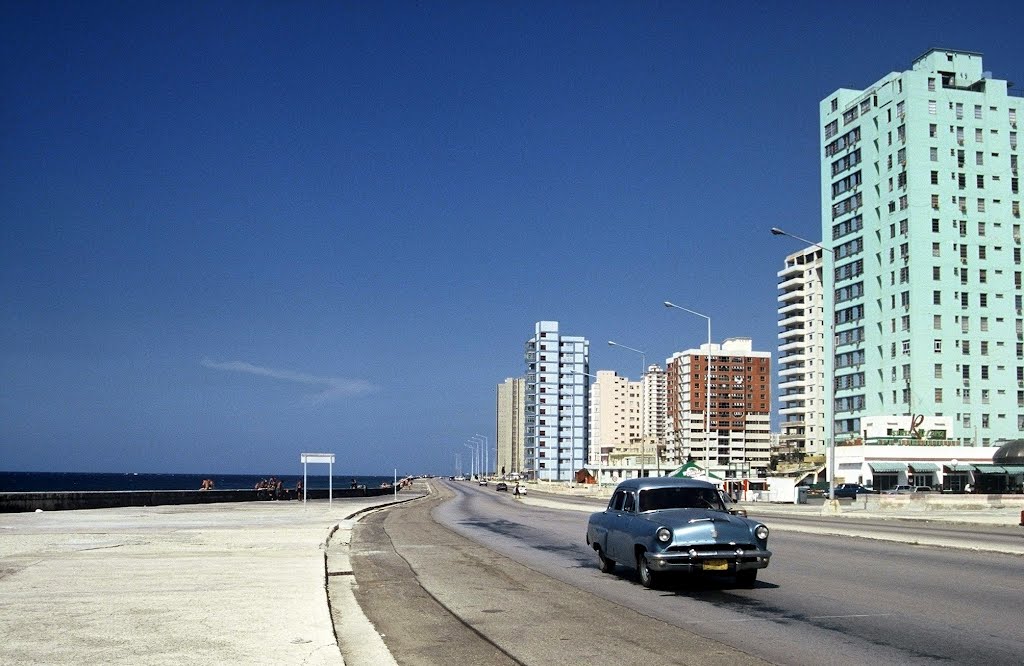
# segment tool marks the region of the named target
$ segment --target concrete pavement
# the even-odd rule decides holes
[[[162,664],[174,662],[343,665],[344,660],[335,637],[335,622],[345,626],[350,638],[372,652],[374,633],[355,601],[338,594],[331,609],[327,597],[328,571],[343,572],[346,564],[342,556],[326,562],[328,538],[345,545],[355,518],[362,512],[395,501],[390,497],[308,502],[257,502],[0,514],[0,664]],[[406,491],[398,495],[398,502],[413,499],[416,494]]]
[[[308,502],[256,502],[0,514],[0,664],[158,664],[197,660],[215,664],[240,662],[325,665],[394,663],[387,648],[356,602],[348,547],[352,526],[363,513],[395,501],[388,497]],[[862,506],[843,504],[844,529],[858,529],[871,537],[871,523],[860,518],[912,518],[983,525],[1015,526],[1020,516],[1014,507],[968,512],[937,511],[915,515],[881,512],[869,502]],[[599,510],[603,501],[581,503],[563,493],[531,491],[522,502],[583,511]],[[750,503],[744,506],[755,517],[821,515],[821,506]],[[422,495],[406,489],[396,500],[407,501]]]

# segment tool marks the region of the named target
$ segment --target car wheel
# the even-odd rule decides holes
[[[753,588],[756,583],[758,569],[748,569],[737,572],[736,577],[737,584],[742,587]]]
[[[637,569],[641,584],[646,588],[651,589],[657,587],[658,577],[649,567],[646,557],[643,553],[639,553],[637,557]]]
[[[598,549],[597,553],[599,561],[599,570],[603,573],[612,573],[616,565],[615,561],[606,557],[602,551]]]

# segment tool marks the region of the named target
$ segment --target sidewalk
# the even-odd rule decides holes
[[[1021,512],[1024,508],[1021,504],[1007,502],[1005,506],[965,509],[936,508],[907,502],[904,506],[882,506],[878,495],[851,500],[840,500],[838,513],[830,511],[819,502],[804,504],[741,501],[736,505],[752,514],[771,515],[805,515],[834,516],[848,518],[897,519],[985,525],[1020,526]],[[606,485],[599,489],[592,486],[549,483],[530,487],[527,497],[535,504],[542,505],[546,502],[553,507],[583,511],[598,511],[604,509],[614,487]],[[561,496],[593,501],[593,507],[557,501]]]
[[[255,502],[209,505],[189,505],[10,514],[0,514],[0,648],[0,664],[72,664],[261,663],[343,665],[327,600],[325,545],[329,537],[347,543],[354,516],[370,508],[395,502],[391,496],[308,502]],[[362,615],[357,607],[334,610],[335,615]],[[397,497],[400,502],[420,496],[406,491]]]

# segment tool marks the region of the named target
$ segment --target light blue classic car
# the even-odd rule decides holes
[[[601,572],[611,573],[618,562],[636,569],[644,587],[655,587],[661,574],[671,572],[695,573],[706,572],[735,574],[738,584],[748,587],[755,585],[758,570],[768,566],[771,554],[767,549],[768,527],[745,517],[745,511],[728,509],[730,501],[710,482],[670,477],[651,477],[625,480],[617,486],[605,510],[591,515],[587,531],[587,543],[597,552]]]

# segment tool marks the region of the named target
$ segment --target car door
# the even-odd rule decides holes
[[[631,529],[631,525],[636,509],[636,492],[632,490],[624,490],[622,494],[621,503],[617,504],[610,519],[608,537],[608,555],[616,561],[629,563],[633,557],[633,537]]]

